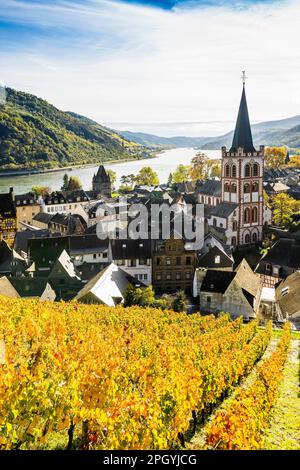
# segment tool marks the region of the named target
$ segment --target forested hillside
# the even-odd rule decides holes
[[[32,95],[6,88],[7,98],[5,104],[0,105],[0,164],[2,169],[50,168],[67,166],[77,164],[98,163],[110,160],[117,160],[139,155],[141,149],[138,145],[127,140],[116,133],[88,119],[78,115],[61,111],[44,100]]]

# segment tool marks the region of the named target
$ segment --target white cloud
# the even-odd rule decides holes
[[[235,119],[241,90],[240,71],[246,68],[249,79],[247,85],[248,102],[252,121],[268,120],[300,114],[300,54],[298,46],[298,27],[300,19],[299,0],[263,5],[257,5],[247,10],[239,10],[222,7],[215,8],[181,7],[172,12],[126,4],[115,1],[94,0],[80,4],[68,1],[33,8],[30,2],[2,1],[6,8],[0,14],[12,21],[41,26],[46,34],[37,37],[35,43],[29,42],[7,50],[0,58],[1,79],[11,86],[42,96],[59,107],[87,115],[101,122],[166,122],[215,121],[213,124],[190,126],[190,134],[208,133],[211,125],[216,133],[228,130]],[[173,126],[169,133],[177,133]],[[187,123],[183,128],[189,132]],[[220,121],[219,128],[215,122]]]

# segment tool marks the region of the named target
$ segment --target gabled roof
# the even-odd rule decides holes
[[[291,316],[300,313],[300,271],[296,271],[281,282],[277,286],[275,292],[276,297],[276,301],[278,302],[284,317]]]
[[[238,206],[238,204],[234,203],[224,202],[222,202],[216,206],[211,210],[210,215],[211,217],[215,216],[216,217],[225,218],[225,219],[231,215]]]
[[[220,180],[211,179],[207,179],[202,185],[198,185],[196,189],[196,193],[217,197],[221,197],[222,188],[222,184]]]
[[[10,193],[0,194],[0,217],[7,218],[14,218],[16,215],[16,211],[12,195],[12,190]]]
[[[117,239],[115,240],[111,240],[112,256],[114,260],[123,259],[130,259],[147,258],[145,259],[151,258],[151,247],[152,245],[151,240],[146,240],[136,239],[138,240],[129,239],[121,240]]]
[[[236,274],[235,281],[239,286],[241,288],[252,296],[255,297],[257,294],[260,287],[260,283],[261,283],[259,275],[253,272],[251,268],[245,259],[243,259],[236,269]]]
[[[233,266],[234,262],[232,258],[222,249],[218,246],[214,246],[207,252],[206,252],[199,258],[198,265],[202,267],[208,268],[228,268]],[[216,259],[218,259],[218,256],[220,261],[216,263]]]
[[[40,222],[45,224],[48,225],[51,220],[54,216],[55,215],[44,212],[39,212],[33,217],[33,221]]]
[[[208,292],[216,293],[220,293],[224,294],[230,284],[235,277],[237,273],[228,271],[222,271],[208,270],[204,279],[201,286],[201,291]]]
[[[95,233],[90,235],[75,236],[69,237],[69,251],[72,256],[77,254],[86,253],[86,254],[91,253],[98,253],[107,251],[109,247],[109,241],[107,238],[103,240],[99,239]]]
[[[55,298],[55,293],[49,284],[46,279],[42,278],[20,277],[13,277],[9,279],[11,283],[21,297],[39,297],[39,298],[43,297],[46,289],[50,295],[51,290],[52,292],[51,298],[54,300]]]
[[[133,285],[136,287],[144,287],[143,283],[130,275],[122,269],[113,263],[112,263],[99,273],[86,284],[82,290],[78,293],[74,299],[75,300],[84,302],[85,298],[91,296],[97,302],[105,304],[109,306],[114,306],[119,303],[123,302],[125,290],[129,284]]]
[[[53,278],[62,273],[65,273],[69,278],[81,280],[79,274],[66,250],[63,250],[61,254],[54,265],[54,266],[49,276],[49,278]]]
[[[244,152],[254,152],[256,151],[254,147],[253,142],[247,103],[245,89],[244,85],[243,88],[238,115],[234,135],[232,144],[230,152],[238,151],[238,148],[243,148]]]
[[[0,277],[0,295],[2,295],[13,298],[18,298],[20,297],[18,293],[8,278],[4,276],[5,277]]]

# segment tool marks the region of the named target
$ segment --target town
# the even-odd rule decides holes
[[[268,168],[265,164],[266,150],[262,144],[257,150],[253,143],[244,83],[233,140],[231,148],[221,147],[220,176],[214,176],[212,172],[203,178],[172,181],[172,174],[165,184],[133,184],[134,175],[124,176],[124,184],[120,193],[124,199],[116,197],[111,176],[101,164],[91,183],[92,189],[80,187],[73,178],[64,180],[61,191],[33,191],[26,194],[15,194],[13,186],[0,196],[0,294],[12,297],[38,298],[42,301],[77,301],[90,304],[158,306],[191,313],[199,311],[203,314],[227,312],[234,318],[242,315],[245,322],[257,317],[261,321],[269,319],[279,323],[289,320],[295,329],[300,329],[300,164],[291,164],[292,158],[287,150],[280,163]],[[132,239],[109,236],[122,226],[122,216],[135,204],[142,204],[146,207],[156,204],[176,205],[183,214],[188,207],[204,206],[203,242],[197,250],[184,237],[178,238],[173,226],[167,238],[153,239],[149,236]],[[99,223],[106,228],[108,236],[102,239],[98,236],[97,227]],[[205,155],[200,153],[193,169],[205,166]],[[152,220],[146,226],[150,233]]]

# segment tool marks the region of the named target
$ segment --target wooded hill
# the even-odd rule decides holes
[[[69,166],[77,164],[98,163],[111,160],[121,160],[130,157],[139,157],[142,150],[139,145],[130,141],[111,130],[85,117],[76,114],[61,111],[44,100],[33,95],[7,88],[6,93],[6,103],[0,105],[0,169],[18,169],[51,168]]]

